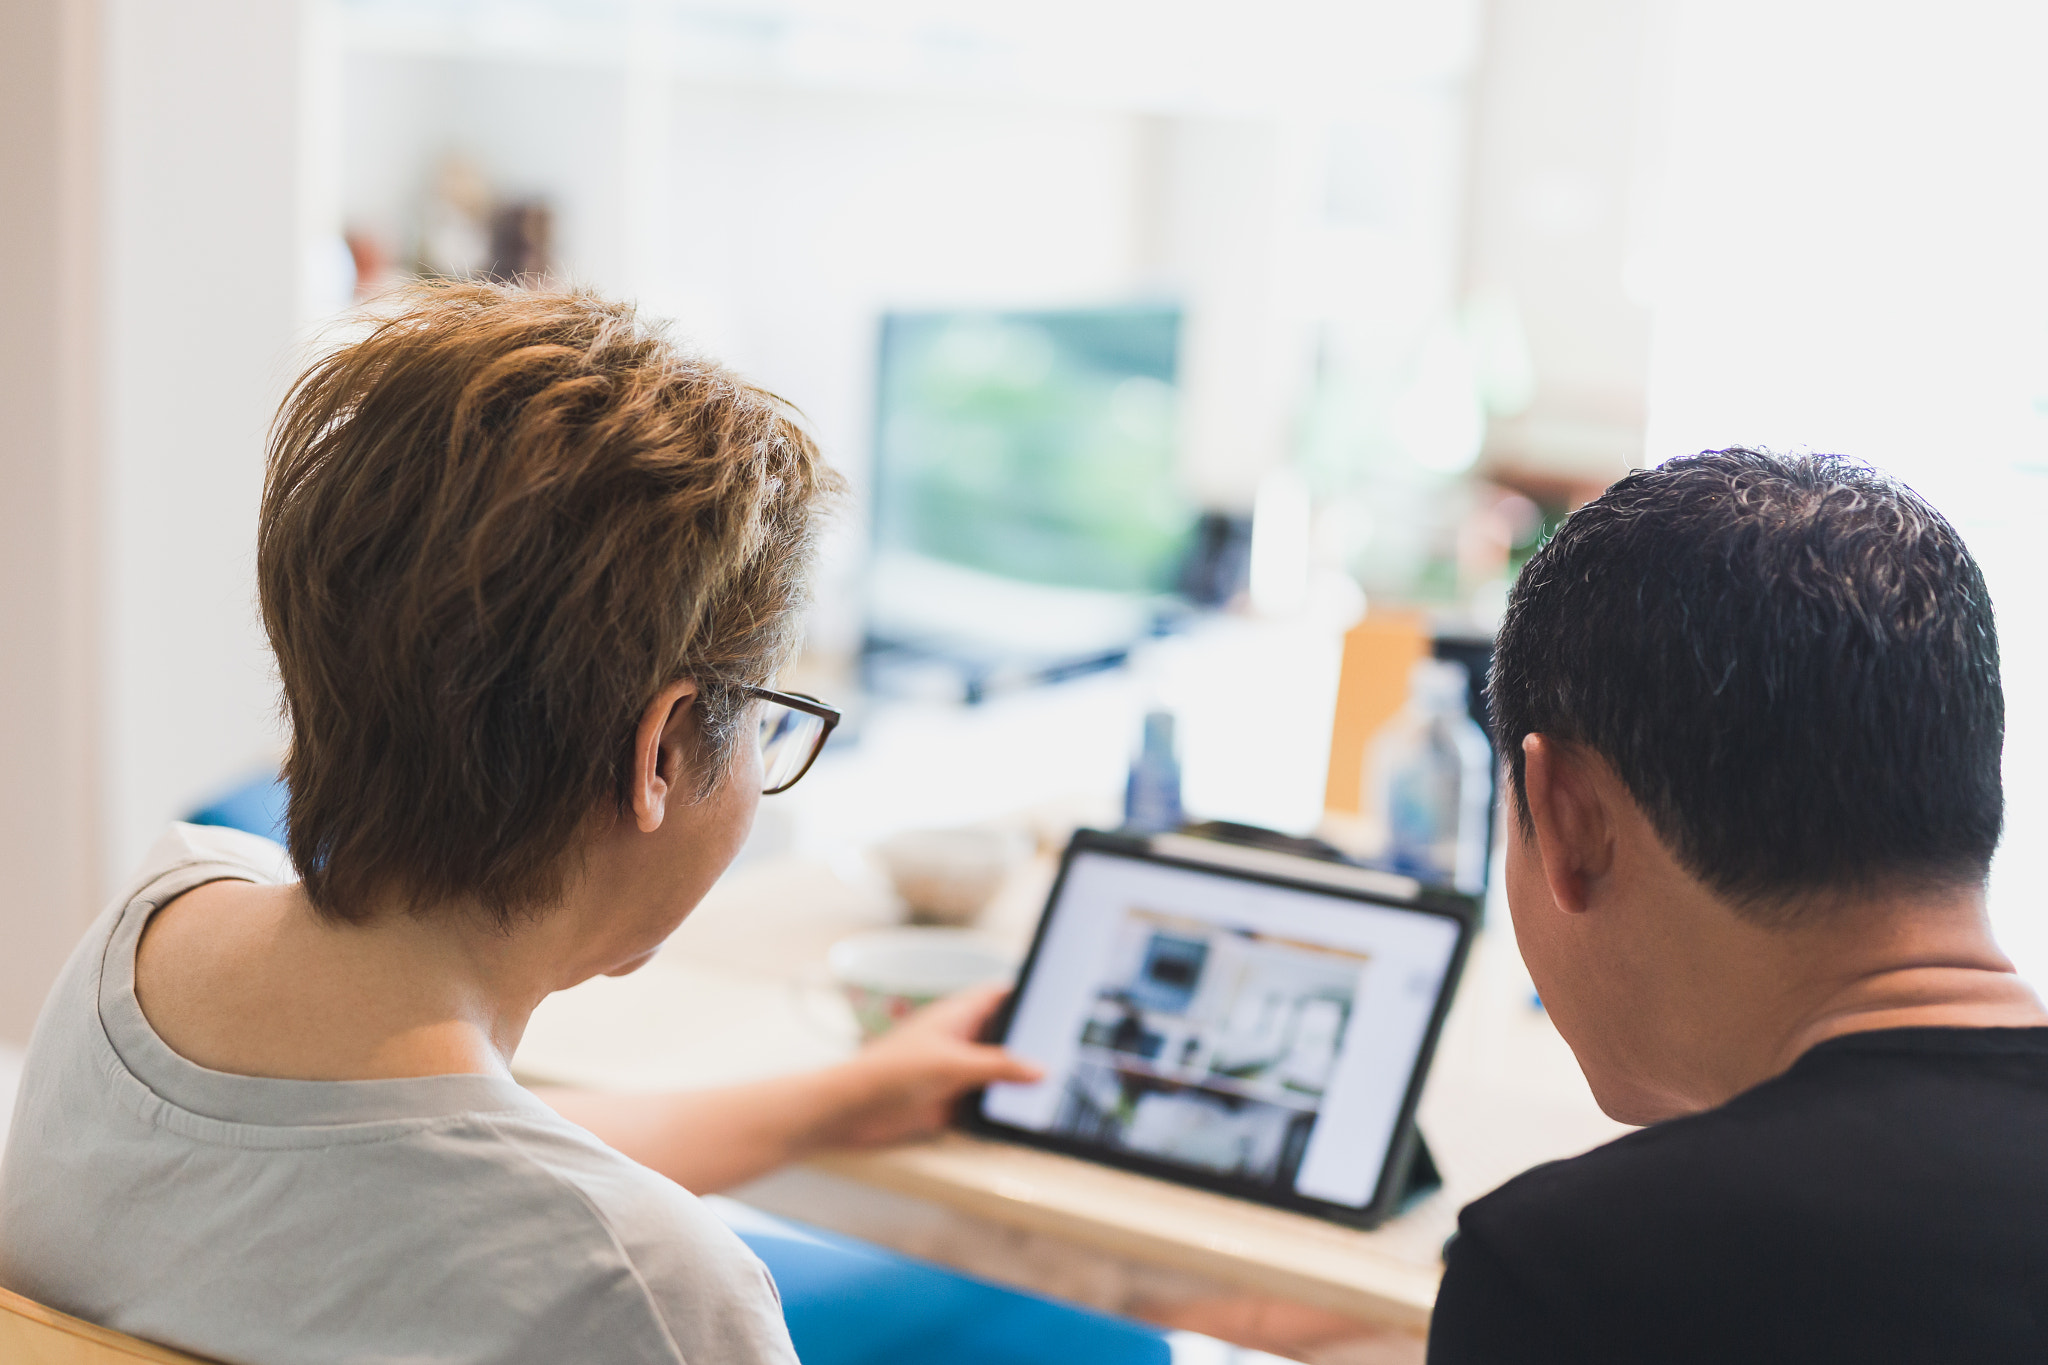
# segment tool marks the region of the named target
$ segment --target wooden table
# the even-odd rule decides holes
[[[955,1135],[884,1151],[833,1154],[736,1192],[749,1203],[977,1273],[1082,1302],[1329,1362],[1417,1360],[1440,1275],[1440,1251],[1460,1206],[1532,1164],[1581,1151],[1625,1130],[1599,1113],[1570,1054],[1532,998],[1526,977],[1505,928],[1480,935],[1420,1109],[1420,1123],[1446,1179],[1445,1189],[1378,1230],[1367,1233],[1020,1146]],[[650,966],[625,979],[600,978],[549,999],[535,1015],[514,1065],[524,1079],[638,1091],[711,1085],[825,1065],[854,1047],[852,1020],[823,979],[825,951],[846,934],[895,922],[898,912],[886,893],[816,863],[783,860],[744,865],[726,877]],[[1053,864],[1044,858],[1014,876],[981,926],[1022,953],[1049,886]]]

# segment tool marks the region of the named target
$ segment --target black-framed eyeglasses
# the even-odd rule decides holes
[[[757,732],[763,775],[762,795],[773,795],[790,789],[808,772],[841,718],[839,710],[806,695],[749,686],[741,691],[761,703]]]

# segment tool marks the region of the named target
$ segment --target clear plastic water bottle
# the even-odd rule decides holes
[[[1130,770],[1125,799],[1125,828],[1134,832],[1166,832],[1179,829],[1184,820],[1181,798],[1181,772],[1175,749],[1174,717],[1171,712],[1155,709],[1145,716],[1143,745]]]
[[[1466,707],[1470,675],[1462,664],[1425,658],[1411,672],[1409,703],[1372,739],[1366,756],[1364,806],[1384,814],[1387,838],[1383,860],[1394,869],[1429,883],[1476,895],[1484,889],[1493,777],[1491,747]]]

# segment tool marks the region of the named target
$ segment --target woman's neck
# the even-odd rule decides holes
[[[151,1025],[173,1050],[201,1066],[242,1075],[315,1080],[386,1079],[448,1074],[509,1075],[509,1062],[533,1008],[558,984],[561,967],[545,932],[496,933],[471,916],[382,913],[363,925],[334,924],[315,915],[300,886],[221,881],[187,892],[156,913],[137,947],[137,996]]]

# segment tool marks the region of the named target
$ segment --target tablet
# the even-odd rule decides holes
[[[993,1036],[1046,1072],[1038,1083],[994,1085],[969,1101],[962,1115],[968,1129],[1360,1226],[1372,1226],[1398,1210],[1419,1151],[1412,1116],[1468,948],[1477,908],[1469,898],[1423,889],[1410,879],[1341,864],[1173,835],[1144,839],[1082,831],[1071,842],[1013,996],[992,1027]]]

